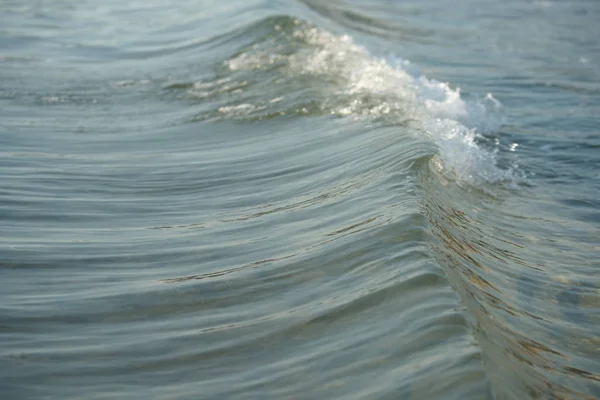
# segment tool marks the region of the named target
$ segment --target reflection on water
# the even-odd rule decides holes
[[[530,252],[526,244],[534,239],[537,243],[536,253],[540,251],[542,238],[528,238],[512,233],[517,230],[499,229],[494,212],[504,201],[490,198],[473,201],[473,189],[450,185],[440,186],[438,178],[434,175],[425,175],[425,184],[434,190],[427,194],[424,209],[439,243],[435,247],[440,263],[449,267],[448,275],[474,319],[477,337],[484,350],[486,369],[491,374],[497,396],[517,396],[521,390],[532,398],[594,398],[597,394],[598,375],[572,366],[575,359],[583,357],[592,362],[598,353],[598,335],[590,331],[582,335],[581,328],[596,326],[586,317],[592,314],[580,302],[581,285],[573,286],[573,282],[548,282],[550,271],[544,264],[535,264]],[[505,225],[513,216],[505,213],[502,217]],[[546,305],[541,308],[536,307],[541,300]],[[549,248],[543,252],[548,255],[553,251]],[[471,208],[466,210],[463,204],[468,204]],[[575,381],[578,385],[564,384]],[[523,217],[516,215],[516,222]],[[553,221],[548,221],[549,228]]]

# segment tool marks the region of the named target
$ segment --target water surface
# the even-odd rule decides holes
[[[433,1],[337,0],[324,3],[312,0],[137,2],[23,2],[0,0],[0,390],[6,399],[238,399],[600,399],[600,168],[600,44],[600,3],[593,1]]]

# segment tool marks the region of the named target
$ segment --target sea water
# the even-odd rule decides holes
[[[131,1],[0,1],[0,399],[591,399],[600,397],[600,2],[594,1],[407,1],[371,0]]]

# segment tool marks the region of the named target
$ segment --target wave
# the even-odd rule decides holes
[[[416,163],[421,178],[422,211],[427,217],[432,236],[431,252],[443,267],[471,316],[473,329],[482,348],[484,363],[499,398],[520,398],[524,392],[534,397],[567,396],[586,399],[586,393],[593,393],[597,377],[584,369],[569,364],[569,343],[559,342],[546,316],[527,306],[544,298],[572,308],[564,303],[565,294],[573,290],[572,284],[562,285],[554,278],[553,290],[532,292],[532,286],[545,281],[544,272],[525,251],[518,225],[502,228],[506,223],[498,212],[507,195],[505,189],[517,189],[528,182],[513,155],[518,143],[508,143],[502,153],[497,133],[503,125],[502,105],[492,94],[464,96],[458,87],[422,75],[409,61],[393,57],[382,58],[374,57],[348,35],[337,35],[297,19],[286,17],[273,17],[247,29],[255,32],[259,26],[264,34],[226,59],[221,65],[217,78],[183,84],[186,98],[217,100],[221,104],[196,115],[190,120],[254,122],[272,118],[307,117],[333,117],[380,126],[397,127],[399,137],[411,137],[429,142],[436,150],[423,153],[425,162]],[[588,331],[579,339],[594,342]],[[541,334],[531,335],[530,329],[538,329]]]
[[[140,47],[120,58],[160,58],[159,68],[141,79],[108,69],[98,76],[92,67],[88,84],[102,87],[59,122],[71,126],[75,115],[82,120],[102,117],[93,136],[39,135],[39,141],[14,134],[14,152],[7,154],[17,172],[3,201],[12,211],[4,215],[16,236],[4,250],[7,294],[6,320],[22,353],[3,350],[2,358],[16,365],[11,376],[24,382],[33,367],[47,379],[60,363],[62,383],[54,397],[70,397],[72,388],[106,388],[136,398],[150,379],[160,389],[152,395],[273,398],[294,397],[345,398],[559,398],[597,396],[597,336],[592,330],[599,291],[585,277],[595,272],[591,263],[565,274],[563,265],[576,265],[575,240],[595,250],[583,234],[569,239],[551,237],[553,224],[561,223],[537,209],[541,201],[520,207],[529,213],[512,212],[518,202],[527,202],[527,181],[518,165],[518,143],[507,142],[501,131],[504,122],[502,104],[491,94],[466,94],[454,85],[422,75],[412,63],[396,56],[377,57],[350,37],[289,16],[274,16],[201,40],[175,29],[179,38]],[[50,85],[30,92],[47,114],[56,117],[56,107],[74,106],[75,100]],[[386,25],[363,20],[355,13],[343,25],[361,30],[390,31]],[[60,294],[39,292],[47,280],[62,285]],[[304,4],[324,15],[332,11],[307,0]],[[23,287],[23,271],[36,271],[29,286]],[[32,230],[53,239],[31,240]],[[95,361],[82,373],[78,361]],[[31,329],[31,336],[21,340],[19,331]],[[171,56],[180,67],[164,67]],[[43,384],[31,391],[45,395]],[[48,350],[39,351],[39,343],[48,343]]]
[[[184,89],[184,96],[190,100],[213,102],[216,98],[221,104],[195,115],[190,120],[216,120],[229,119],[250,121],[289,115],[327,115],[357,119],[367,119],[380,123],[409,125],[411,133],[431,140],[439,149],[439,160],[434,164],[459,181],[476,185],[483,182],[503,182],[516,185],[523,180],[515,161],[507,168],[499,168],[497,159],[498,145],[484,135],[496,132],[503,122],[500,103],[490,92],[481,98],[465,99],[460,90],[446,83],[420,75],[407,60],[374,57],[363,47],[357,44],[348,35],[336,35],[294,18],[274,17],[245,29],[252,33],[260,31],[265,33],[224,61],[216,77],[193,82],[174,82],[166,85],[166,89]],[[255,96],[258,89],[261,97]]]

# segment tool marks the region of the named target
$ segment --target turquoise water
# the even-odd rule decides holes
[[[446,1],[314,0],[214,1],[0,1],[0,398],[12,399],[600,399],[600,23],[600,4],[596,1]]]

